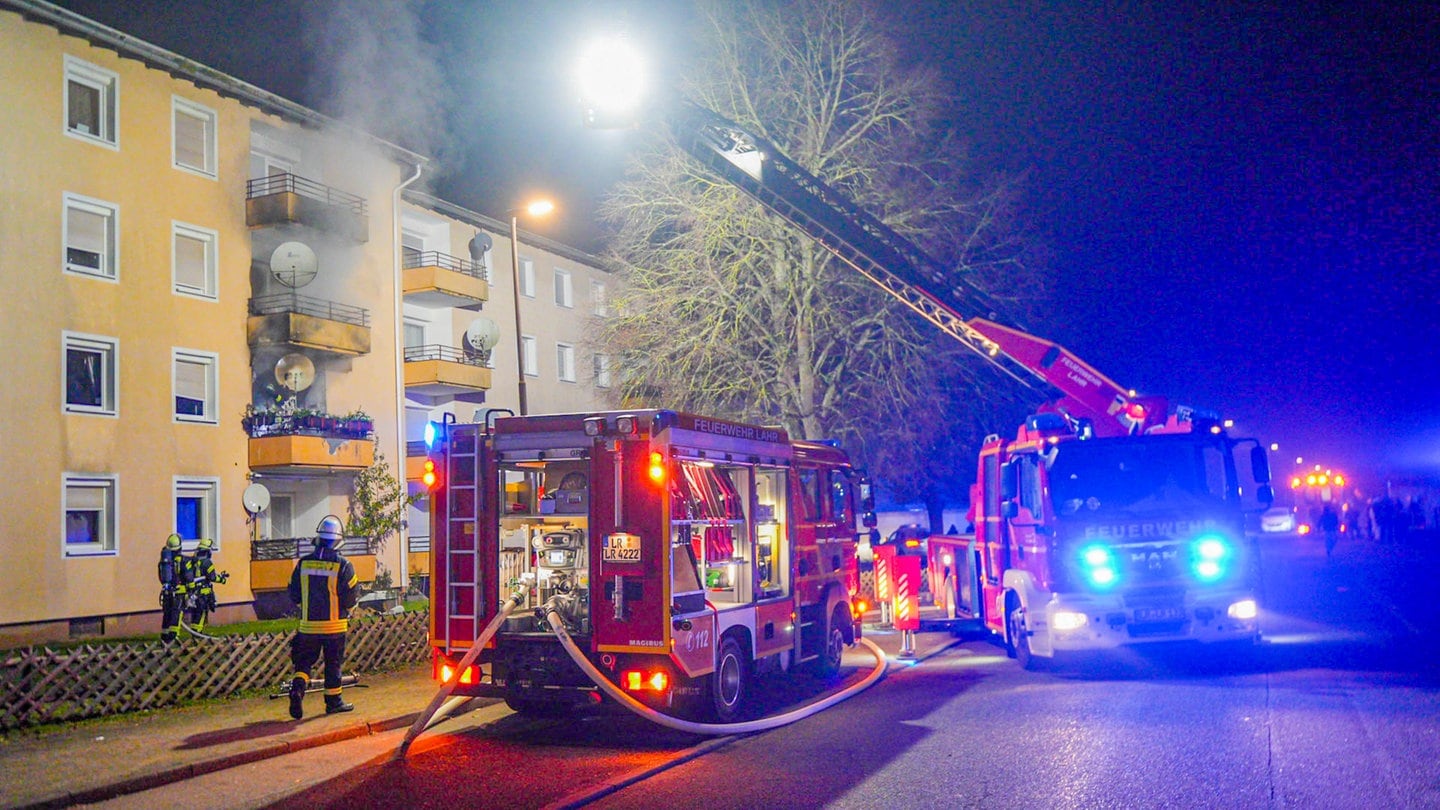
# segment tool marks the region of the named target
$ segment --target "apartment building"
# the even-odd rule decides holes
[[[190,550],[201,537],[214,541],[216,565],[231,577],[217,588],[219,623],[274,614],[287,607],[282,588],[327,513],[346,517],[356,475],[381,460],[417,494],[424,425],[445,418],[467,421],[519,410],[520,379],[526,380],[528,413],[606,407],[611,361],[587,348],[593,319],[605,316],[609,275],[597,258],[523,230],[512,255],[509,224],[408,189],[426,170],[426,159],[193,61],[40,0],[0,0],[0,95],[8,114],[0,135],[0,333],[6,356],[0,398],[0,559],[11,584],[0,595],[0,644],[159,630],[157,562],[162,542],[173,530]],[[363,581],[387,577],[398,585],[428,573],[428,519],[422,499],[401,531],[378,549],[354,537],[345,546]]]

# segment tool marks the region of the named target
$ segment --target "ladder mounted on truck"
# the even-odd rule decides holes
[[[790,159],[769,141],[712,111],[682,99],[672,104],[668,118],[680,146],[723,180],[735,186],[809,236],[900,302],[981,356],[1010,377],[1054,401],[1047,409],[1062,413],[1076,422],[1088,422],[1098,435],[1125,435],[1166,423],[1167,402],[1159,397],[1136,397],[1061,346],[996,322],[999,308],[991,296],[963,275],[939,263],[905,238]],[[967,319],[962,312],[979,313]]]

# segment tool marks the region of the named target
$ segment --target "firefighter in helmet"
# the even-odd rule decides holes
[[[291,718],[303,718],[303,701],[310,679],[309,672],[323,652],[324,662],[324,699],[327,714],[352,711],[355,707],[342,699],[342,671],[349,612],[358,599],[357,580],[353,565],[337,551],[343,536],[342,524],[336,516],[325,516],[318,526],[314,551],[299,560],[292,575],[288,590],[290,598],[300,608],[300,624],[290,646],[294,673],[289,690]]]
[[[182,540],[178,534],[172,533],[167,538],[161,551],[158,566],[158,576],[161,587],[160,601],[162,608],[162,629],[161,640],[167,643],[176,639],[187,588],[188,561],[184,557],[182,550]]]
[[[216,609],[217,603],[214,594],[214,584],[228,582],[228,572],[217,572],[212,559],[213,540],[205,537],[197,541],[195,554],[187,562],[187,585],[190,597],[189,608],[187,619],[192,627],[203,630],[208,614]]]

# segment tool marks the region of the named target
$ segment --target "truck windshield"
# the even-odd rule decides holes
[[[1070,442],[1057,446],[1049,468],[1049,481],[1056,511],[1063,516],[1084,512],[1119,510],[1146,512],[1222,503],[1228,492],[1224,449],[1214,443],[1179,437],[1175,440],[1148,437],[1143,439],[1099,440]]]

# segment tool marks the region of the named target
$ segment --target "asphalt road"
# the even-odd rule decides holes
[[[404,765],[385,761],[400,732],[328,746],[109,802],[107,807],[505,807],[560,807],[603,794],[592,806],[611,808],[917,807],[1052,808],[1440,807],[1440,685],[1433,642],[1437,623],[1427,592],[1429,579],[1360,544],[1344,545],[1329,563],[1316,540],[1269,536],[1264,541],[1266,643],[1254,656],[1217,658],[1185,649],[1110,656],[1050,671],[1024,672],[989,641],[969,641],[913,666],[893,667],[885,680],[862,695],[801,723],[762,734],[716,741],[660,729],[631,717],[600,716],[571,721],[522,719],[494,706],[421,740]]]

